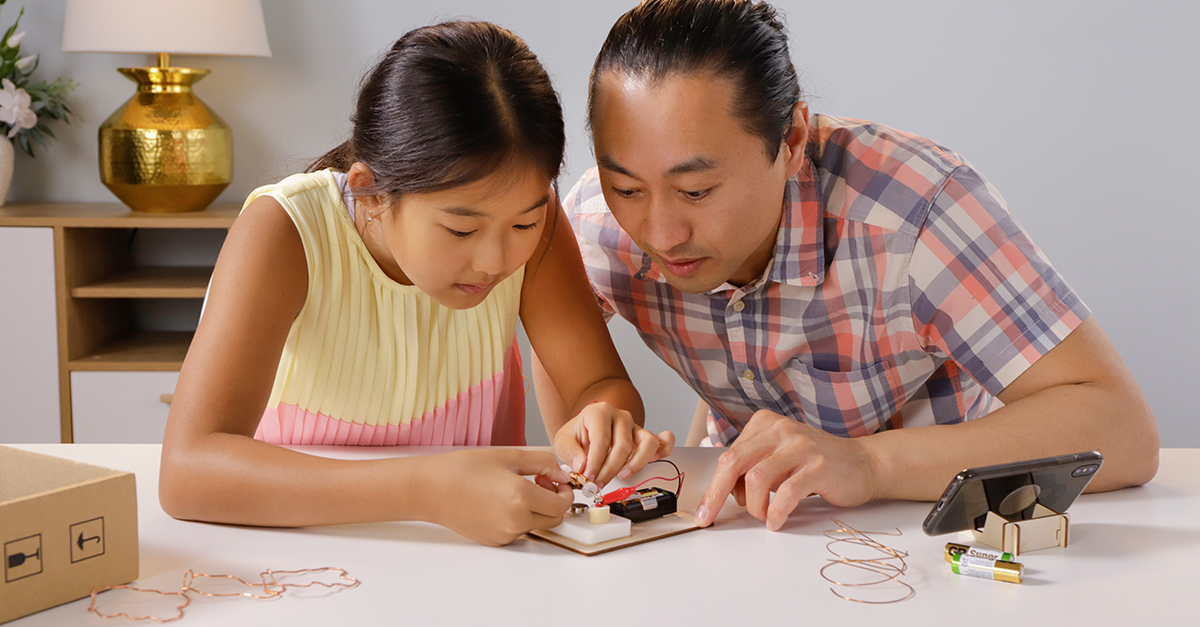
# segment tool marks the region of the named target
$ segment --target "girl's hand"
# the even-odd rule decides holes
[[[413,486],[415,493],[427,493],[431,521],[451,529],[470,539],[488,546],[506,545],[530,530],[551,528],[560,524],[573,499],[572,489],[566,484],[568,480],[551,453],[515,449],[481,449],[454,452],[431,457],[431,480],[422,486]],[[521,475],[537,475],[534,482]]]
[[[580,472],[601,487],[616,477],[624,479],[643,468],[649,462],[669,456],[673,449],[676,437],[668,430],[657,435],[637,425],[630,413],[602,401],[589,404],[576,416],[561,427],[555,435],[553,445],[558,456],[576,472]]]

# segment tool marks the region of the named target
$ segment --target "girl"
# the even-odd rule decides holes
[[[207,306],[181,372],[163,444],[160,496],[165,511],[177,518],[269,526],[292,526],[392,520],[434,521],[486,545],[506,544],[531,529],[557,526],[573,498],[552,454],[511,449],[471,450],[428,456],[351,462],[310,456],[272,444],[425,445],[524,445],[523,377],[514,335],[518,316],[543,363],[576,417],[550,435],[560,457],[601,485],[670,453],[675,437],[643,430],[643,408],[611,342],[583,270],[577,245],[553,192],[565,145],[561,108],[545,70],[519,37],[492,24],[456,22],[421,28],[402,37],[367,76],[359,94],[352,137],[301,174],[253,191],[228,237],[213,274]]]

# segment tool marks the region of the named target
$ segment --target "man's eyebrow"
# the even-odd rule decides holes
[[[488,217],[488,214],[469,207],[448,207],[440,209],[444,212],[458,216],[475,218],[484,217]],[[524,215],[537,209],[549,202],[549,195],[547,194],[540,199],[534,204],[522,211],[520,215]]]
[[[673,166],[667,172],[668,177],[678,176],[684,174],[715,169],[719,166],[716,160],[705,156],[698,156]],[[598,158],[597,162],[600,167],[631,178],[639,178],[607,155],[603,155]]]
[[[690,173],[715,169],[718,165],[716,160],[703,156],[698,156],[674,166],[667,173],[668,176],[675,176]]]
[[[597,160],[598,165],[603,168],[622,175],[632,178],[639,178],[619,164],[608,155],[600,155]]]

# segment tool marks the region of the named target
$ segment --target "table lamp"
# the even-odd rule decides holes
[[[99,128],[99,165],[102,182],[125,204],[136,211],[159,212],[197,211],[206,208],[232,180],[232,134],[230,128],[193,93],[192,85],[208,74],[210,70],[172,67],[169,54],[270,56],[260,0],[66,0],[62,50],[69,52],[157,53],[158,67],[118,68],[119,72],[138,83],[137,93],[107,119]]]

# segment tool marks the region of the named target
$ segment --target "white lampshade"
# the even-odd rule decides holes
[[[270,52],[260,0],[66,0],[62,50],[67,52],[163,53],[270,57]]]

